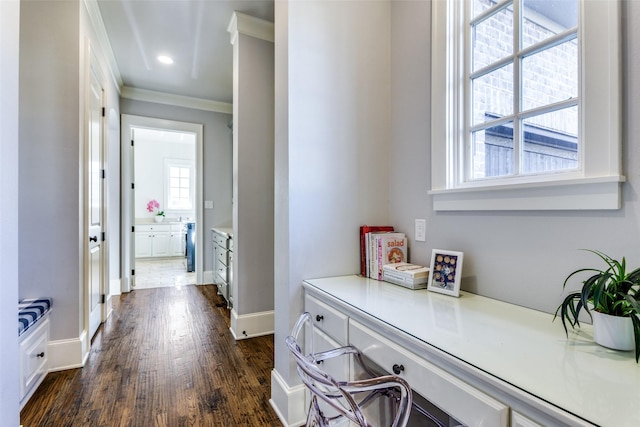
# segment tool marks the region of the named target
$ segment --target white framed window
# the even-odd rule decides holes
[[[167,200],[167,210],[176,211],[188,211],[193,210],[195,193],[194,184],[194,163],[189,161],[176,159],[165,159],[165,177],[166,183],[165,187],[166,191],[165,200]]]
[[[432,64],[432,194],[436,210],[618,209],[620,205],[621,162],[620,85],[620,19],[619,2],[614,0],[434,0],[432,12],[433,25]]]

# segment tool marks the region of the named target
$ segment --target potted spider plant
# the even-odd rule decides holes
[[[554,318],[560,316],[565,331],[568,336],[568,329],[567,322],[573,329],[580,326],[578,318],[583,308],[593,321],[594,341],[600,345],[618,350],[635,350],[636,363],[640,358],[640,267],[628,272],[625,258],[619,261],[597,250],[586,250],[601,258],[607,266],[603,269],[593,268],[583,268],[570,273],[563,283],[563,290],[571,278],[581,273],[592,274],[583,281],[582,288],[567,295],[556,311]]]

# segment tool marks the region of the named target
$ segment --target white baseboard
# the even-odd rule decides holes
[[[301,384],[294,387],[289,387],[279,373],[274,368],[271,372],[271,398],[269,401],[272,407],[285,427],[301,426],[305,424],[306,420],[305,405],[305,397],[306,391],[305,386]]]
[[[103,311],[103,316],[102,321],[104,322],[112,314],[113,310],[113,300],[112,295],[107,295],[106,300],[104,304]]]
[[[238,315],[234,307],[230,315],[231,326],[230,328],[231,332],[236,340],[244,339],[273,334],[274,332],[274,311],[269,311],[254,313],[243,315]]]
[[[81,336],[76,338],[62,340],[50,341],[48,345],[48,371],[52,372],[83,367],[89,354],[88,341],[86,331]]]
[[[127,293],[131,291],[133,286],[132,285],[132,281],[130,277],[128,276],[123,276],[121,279],[121,292],[123,293]]]
[[[109,295],[120,295],[122,291],[123,282],[123,278],[119,278],[115,279],[111,279],[109,285],[109,292],[106,293]]]

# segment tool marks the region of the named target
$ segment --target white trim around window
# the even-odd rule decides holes
[[[626,178],[622,175],[621,156],[621,97],[620,2],[616,0],[580,1],[580,47],[582,51],[580,99],[583,103],[580,130],[582,145],[582,167],[577,171],[466,182],[461,179],[459,165],[462,161],[458,136],[462,131],[458,119],[462,106],[461,93],[454,88],[461,83],[460,42],[461,24],[455,15],[460,0],[434,0],[432,12],[432,105],[431,162],[433,207],[437,211],[507,210],[605,210],[621,208],[621,186]]]

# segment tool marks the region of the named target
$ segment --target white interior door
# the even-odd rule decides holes
[[[99,77],[93,66],[90,68],[88,130],[88,140],[86,145],[87,155],[87,204],[88,208],[87,221],[87,235],[88,241],[86,259],[86,288],[89,335],[92,338],[102,321],[102,301],[104,273],[103,232],[104,177],[103,172],[103,140],[104,136],[103,127],[103,95],[104,91]]]

